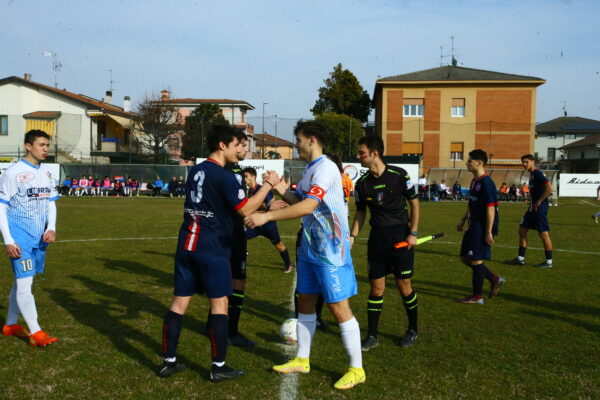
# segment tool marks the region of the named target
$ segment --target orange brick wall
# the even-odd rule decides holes
[[[392,130],[401,131],[403,128],[403,90],[391,90],[387,92],[387,130]]]
[[[490,121],[492,121],[491,128],[492,131],[530,131],[532,128],[531,120],[532,108],[532,90],[478,90],[476,102],[476,131],[490,131]]]
[[[440,134],[424,133],[423,164],[424,167],[439,167],[440,138]]]
[[[424,131],[440,131],[440,115],[441,95],[441,91],[437,90],[425,90],[425,98],[424,103],[425,107],[424,122]]]
[[[533,153],[530,144],[531,135],[525,134],[492,134],[490,139],[490,134],[475,134],[475,148],[480,148],[487,152],[488,154],[493,153],[493,158],[498,159],[520,159],[521,155]],[[465,156],[470,150],[465,149]]]
[[[385,155],[403,155],[402,148],[402,134],[396,134],[388,133],[386,137],[385,150]]]

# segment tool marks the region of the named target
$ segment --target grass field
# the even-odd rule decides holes
[[[212,385],[207,378],[210,362],[209,341],[202,335],[208,309],[206,298],[195,297],[185,319],[178,354],[192,367],[166,381],[154,376],[160,357],[162,319],[172,294],[172,268],[177,232],[182,216],[182,199],[63,198],[59,201],[58,240],[48,251],[46,274],[36,277],[34,289],[42,327],[61,341],[45,349],[33,348],[13,337],[0,337],[0,399],[68,398],[121,399],[282,399],[600,399],[600,228],[589,217],[599,209],[572,198],[550,209],[551,234],[555,245],[555,268],[539,270],[531,266],[544,258],[539,238],[532,232],[526,267],[505,266],[502,261],[516,256],[517,226],[526,205],[502,203],[500,231],[489,267],[508,279],[499,297],[479,306],[458,304],[455,299],[470,294],[471,271],[461,265],[457,257],[461,235],[454,228],[467,203],[423,203],[420,233],[446,232],[445,238],[418,247],[414,285],[419,296],[420,336],[417,345],[405,350],[397,345],[406,328],[406,318],[399,295],[390,279],[380,326],[380,346],[363,355],[368,382],[350,391],[338,392],[331,386],[346,369],[347,361],[338,330],[327,310],[323,315],[333,328],[316,334],[311,357],[312,373],[289,380],[270,371],[272,364],[283,362],[293,349],[279,342],[278,325],[289,316],[294,274],[282,274],[280,257],[264,237],[249,242],[249,281],[240,330],[260,344],[251,350],[228,348],[228,364],[247,370],[246,378]],[[368,232],[364,229],[353,252],[360,293],[350,300],[364,333],[367,318],[366,239]],[[12,276],[7,259],[3,259],[0,277],[0,319],[4,321]],[[298,221],[279,223],[284,242],[292,249]]]

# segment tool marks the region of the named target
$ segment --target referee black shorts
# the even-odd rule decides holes
[[[246,270],[247,248],[247,242],[243,226],[239,227],[237,225],[234,229],[230,261],[231,264],[232,278],[238,280],[246,280]]]
[[[405,240],[410,231],[409,225],[398,225],[389,227],[372,227],[368,241],[368,270],[369,280],[379,279],[393,272],[396,279],[408,279],[412,277],[414,272],[414,248],[409,250],[405,248],[395,249],[394,244]]]

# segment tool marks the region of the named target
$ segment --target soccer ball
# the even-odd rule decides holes
[[[288,344],[293,344],[297,343],[297,324],[298,320],[295,318],[289,318],[283,322],[280,328],[280,335],[284,342]]]

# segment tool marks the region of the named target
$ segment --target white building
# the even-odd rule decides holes
[[[111,104],[112,94],[108,91],[105,99],[97,100],[87,96],[70,92],[65,89],[59,89],[32,81],[30,75],[26,74],[24,78],[13,76],[0,79],[0,156],[7,158],[16,158],[24,153],[23,134],[30,129],[42,129],[51,136],[50,157],[57,161],[92,161],[92,156],[106,155],[127,151],[130,139],[132,122],[134,115],[130,111],[130,101],[128,96],[124,98],[123,108]]]
[[[534,148],[535,153],[540,161],[545,164],[555,164],[567,158],[566,152],[560,148],[595,134],[600,133],[600,121],[578,117],[572,117],[564,116],[536,125],[536,136]]]

